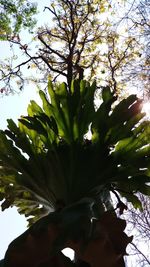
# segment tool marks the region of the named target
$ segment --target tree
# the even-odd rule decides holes
[[[11,44],[19,47],[25,58],[18,63],[10,65],[10,62],[1,65],[1,69],[2,79],[4,83],[2,88],[9,92],[13,90],[14,84],[10,84],[14,79],[21,90],[24,85],[23,72],[25,72],[23,67],[27,66],[28,71],[34,74],[31,80],[45,85],[49,75],[54,80],[65,80],[71,87],[71,80],[78,77],[79,78],[85,77],[91,80],[97,79],[97,86],[110,85],[119,95],[121,89],[126,87],[129,82],[133,77],[133,67],[139,63],[139,44],[135,37],[132,37],[132,32],[127,36],[123,36],[116,30],[115,25],[117,24],[116,13],[113,15],[116,11],[113,4],[106,0],[100,1],[91,0],[77,1],[61,0],[54,3],[52,0],[50,6],[45,7],[45,12],[49,12],[53,19],[53,25],[41,26],[35,35],[36,43],[37,46],[33,51],[30,46],[19,39],[10,40]],[[39,79],[35,78],[35,74],[32,68],[38,69],[38,75]]]
[[[48,24],[47,28],[42,27],[38,30],[37,37],[40,42],[40,46],[37,52],[36,56],[29,53],[28,46],[24,46],[19,40],[11,41],[19,46],[27,57],[27,61],[20,64],[14,69],[12,69],[12,75],[16,75],[21,76],[20,70],[22,65],[27,64],[35,64],[40,71],[44,72],[44,79],[51,73],[55,76],[61,75],[67,78],[67,82],[70,84],[72,78],[78,75],[83,76],[83,68],[80,64],[81,58],[81,54],[85,53],[82,57],[82,61],[84,60],[83,66],[87,68],[91,66],[96,60],[96,55],[91,54],[91,59],[86,62],[87,53],[90,54],[94,49],[94,45],[95,41],[99,42],[99,39],[102,34],[100,28],[105,32],[106,26],[98,25],[98,21],[97,17],[99,13],[100,4],[96,3],[92,0],[93,1],[57,1],[59,2],[54,4],[52,1],[51,7],[45,7],[45,10],[50,12],[54,17],[55,22],[55,26],[51,29]],[[6,75],[3,73],[6,80],[10,79],[10,70]],[[59,49],[53,49],[54,43]],[[22,86],[22,83],[19,84]]]
[[[141,40],[143,37],[145,45],[145,47],[144,45],[142,56],[143,64],[140,64],[141,78],[143,82],[144,80],[145,90],[145,94],[149,99],[150,94],[149,79],[149,74],[150,68],[149,70],[150,60],[150,55],[149,51],[150,45],[149,39],[150,33],[150,5],[148,1],[147,0],[141,1],[137,7],[138,13],[137,11],[138,17],[138,18],[135,23],[134,19],[133,22],[139,29],[139,32],[141,36]]]
[[[28,217],[32,215],[29,221],[32,226],[22,235],[11,243],[5,257],[4,266],[41,266],[40,264],[47,266],[54,264],[62,266],[67,259],[60,252],[65,246],[73,248],[78,259],[86,262],[92,266],[99,266],[100,262],[103,266],[114,267],[124,266],[123,258],[127,244],[132,241],[132,237],[128,237],[124,232],[126,225],[125,221],[117,217],[115,213],[116,207],[113,206],[110,194],[111,191],[116,197],[120,214],[128,207],[121,201],[120,195],[125,197],[136,207],[141,207],[141,203],[136,194],[137,191],[149,196],[149,162],[150,144],[149,140],[150,122],[141,120],[145,116],[141,111],[141,102],[134,94],[115,105],[117,99],[108,87],[104,87],[102,93],[102,102],[97,111],[94,106],[94,96],[97,88],[95,84],[91,84],[83,80],[77,80],[72,82],[71,88],[64,83],[55,87],[49,80],[47,96],[42,90],[40,94],[43,103],[42,108],[32,100],[28,108],[28,116],[20,118],[18,127],[12,120],[8,120],[8,129],[0,132],[0,190],[3,210],[13,205],[17,206],[19,211]],[[77,263],[67,262],[68,266],[78,266]],[[91,138],[86,136],[90,128]]]
[[[135,86],[140,92],[141,90],[141,96],[144,98],[149,98],[149,94],[150,90],[149,85],[149,46],[150,24],[149,22],[150,18],[150,8],[149,1],[145,0],[139,1],[140,0],[137,0],[133,1],[129,1],[125,3],[122,10],[118,11],[124,15],[120,17],[120,18],[117,23],[117,30],[120,31],[120,29],[125,29],[126,32],[128,36],[132,36],[135,40],[137,51],[136,50],[137,55],[136,59],[130,67],[129,66],[130,71],[128,72],[129,76],[132,81],[131,86]],[[116,13],[118,8],[116,5]]]

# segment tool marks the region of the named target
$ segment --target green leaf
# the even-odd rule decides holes
[[[28,106],[27,111],[29,116],[31,116],[43,113],[42,108],[33,100],[31,100],[29,105]]]
[[[42,100],[43,104],[43,108],[47,116],[50,117],[52,114],[52,109],[51,105],[47,99],[47,98],[44,92],[40,90],[39,93],[40,96]]]
[[[143,210],[141,201],[139,199],[137,196],[130,193],[121,193],[122,196],[126,198],[129,203],[130,201],[136,210],[137,208],[141,210],[142,211]]]
[[[107,103],[110,102],[110,101],[113,97],[113,93],[111,92],[110,87],[106,86],[108,87],[104,87],[102,90],[102,96],[103,102]]]
[[[33,117],[25,116],[26,117],[22,117],[22,119],[19,119],[19,123],[20,122],[27,127],[27,128],[35,131],[39,134],[41,134],[47,137],[47,132],[43,125],[42,124],[37,118]]]

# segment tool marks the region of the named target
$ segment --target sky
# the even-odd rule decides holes
[[[26,113],[27,107],[31,99],[33,99],[39,102],[39,98],[37,89],[33,86],[31,89],[31,86],[26,86],[25,90],[19,94],[17,94],[6,96],[0,98],[0,129],[5,129],[7,126],[7,119],[10,118],[14,119],[17,123],[17,118],[18,118],[22,115],[26,115]],[[4,212],[0,211],[0,259],[2,259],[3,258],[9,244],[12,240],[21,234],[26,230],[27,224],[25,217],[18,214],[17,209],[15,207],[5,210]],[[9,48],[6,44],[6,42],[1,42],[0,45],[0,52],[1,58],[2,60],[2,54],[4,58],[9,52]],[[45,16],[42,16],[42,13],[39,14],[39,19],[40,23],[42,23],[49,20],[49,18]],[[43,0],[45,1],[39,1],[40,7],[41,12],[46,4],[50,1],[47,0]],[[149,115],[150,113],[150,107],[149,103],[145,105],[145,111],[149,111]],[[44,17],[44,22],[43,20]]]

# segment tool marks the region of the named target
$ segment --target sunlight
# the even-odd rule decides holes
[[[150,118],[150,102],[147,102],[143,103],[143,105],[142,112],[143,110],[146,114],[146,116],[149,120]]]
[[[74,259],[74,251],[70,248],[66,248],[62,250],[63,254],[68,257],[72,260]]]

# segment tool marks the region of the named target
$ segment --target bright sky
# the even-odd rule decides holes
[[[32,99],[39,100],[38,94],[36,88],[27,86],[25,90],[22,93],[8,96],[1,98],[0,99],[0,115],[1,113],[0,122],[0,129],[5,129],[7,125],[7,119],[10,118],[14,119],[16,121],[21,115],[25,115],[26,114],[27,106],[28,105],[30,100]],[[2,259],[3,258],[9,243],[15,238],[26,230],[26,226],[27,224],[25,218],[17,213],[16,208],[11,208],[3,212],[0,211],[0,259]],[[2,43],[1,41],[0,46],[0,54],[5,57],[6,54],[8,54],[8,49],[9,49],[4,42]],[[43,0],[45,1],[39,1],[40,5],[40,9],[43,10],[44,5],[47,5],[49,1],[47,0]],[[149,103],[145,106],[145,111],[149,110],[149,114],[150,112],[150,108]],[[41,24],[45,21],[43,21],[43,16],[39,16]],[[48,17],[44,16],[46,20],[50,19]]]

